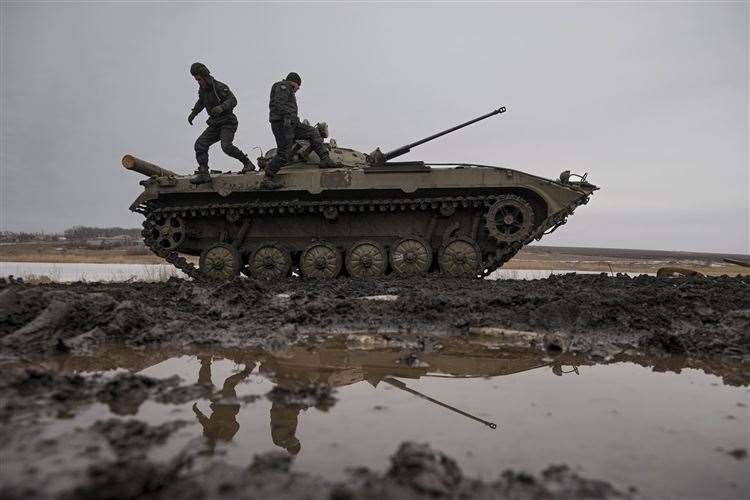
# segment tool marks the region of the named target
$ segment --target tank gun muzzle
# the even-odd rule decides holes
[[[133,156],[129,154],[122,157],[122,166],[127,169],[138,172],[147,177],[175,177],[177,174],[169,170],[159,167],[159,166]]]

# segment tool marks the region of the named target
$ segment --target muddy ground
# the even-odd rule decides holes
[[[394,454],[389,471],[353,470],[348,481],[338,483],[289,470],[291,457],[275,454],[258,456],[245,470],[224,464],[218,457],[202,452],[200,442],[168,462],[151,462],[144,454],[181,426],[180,421],[155,427],[136,420],[105,420],[56,440],[37,437],[45,419],[62,417],[94,402],[106,403],[115,414],[130,415],[145,400],[178,403],[205,397],[206,386],[183,386],[178,379],[158,380],[125,372],[112,377],[54,373],[41,362],[66,354],[89,354],[113,344],[145,350],[157,346],[188,352],[207,347],[254,346],[271,350],[340,333],[420,346],[445,337],[468,338],[489,337],[513,347],[528,347],[605,362],[648,355],[660,358],[659,369],[669,370],[692,366],[722,376],[730,385],[750,383],[750,277],[673,279],[596,275],[565,275],[537,281],[485,281],[430,278],[319,282],[294,279],[276,283],[258,283],[245,278],[231,283],[198,285],[178,279],[163,283],[73,284],[30,285],[0,282],[0,345],[5,376],[0,383],[1,454],[4,462],[0,476],[0,495],[4,498],[240,498],[383,498],[459,497],[516,498],[615,498],[632,494],[601,481],[582,478],[564,466],[552,467],[540,475],[506,471],[493,483],[467,478],[454,461],[428,446],[405,442]]]

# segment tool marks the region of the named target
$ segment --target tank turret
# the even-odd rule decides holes
[[[241,173],[224,172],[212,176],[212,183],[195,186],[184,176],[128,155],[123,160],[124,166],[150,177],[141,182],[146,188],[130,207],[145,216],[143,235],[147,247],[195,279],[232,279],[241,272],[259,279],[280,279],[295,272],[309,278],[331,279],[343,274],[362,279],[390,274],[419,275],[436,272],[451,276],[485,277],[513,257],[523,246],[561,227],[577,207],[586,203],[597,188],[583,177],[564,171],[555,180],[503,167],[463,163],[389,162],[413,148],[481,120],[506,112],[503,106],[477,118],[382,154],[378,148],[371,154],[339,146],[333,138],[326,142],[337,168],[319,168],[319,160],[306,141],[296,141],[290,163],[278,172],[284,188],[273,191],[259,189],[263,172]],[[261,167],[275,155],[273,148],[258,160]],[[318,122],[316,129],[327,139],[328,125]],[[198,268],[183,255],[200,256]]]

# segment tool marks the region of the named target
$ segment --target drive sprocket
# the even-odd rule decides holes
[[[515,195],[500,195],[485,214],[486,227],[489,235],[499,243],[524,242],[531,234],[534,223],[534,212],[532,206],[522,197]]]

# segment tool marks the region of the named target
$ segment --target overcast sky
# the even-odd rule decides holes
[[[57,231],[76,224],[139,226],[141,219],[127,208],[140,191],[139,176],[120,167],[121,156],[127,152],[185,174],[195,169],[193,143],[203,129],[204,114],[190,127],[185,119],[196,98],[196,84],[188,72],[191,62],[202,61],[237,95],[240,126],[236,142],[243,150],[274,145],[266,115],[269,86],[293,70],[301,74],[304,84],[298,95],[302,117],[327,122],[339,145],[368,152],[378,146],[391,149],[504,105],[509,112],[413,150],[405,159],[474,162],[499,165],[553,178],[563,170],[589,173],[589,180],[603,188],[544,244],[750,253],[748,190],[748,3],[742,2],[631,4],[425,4],[294,4],[2,3],[1,111],[2,115],[0,229]],[[240,166],[215,146],[211,148],[211,167],[237,170]]]

